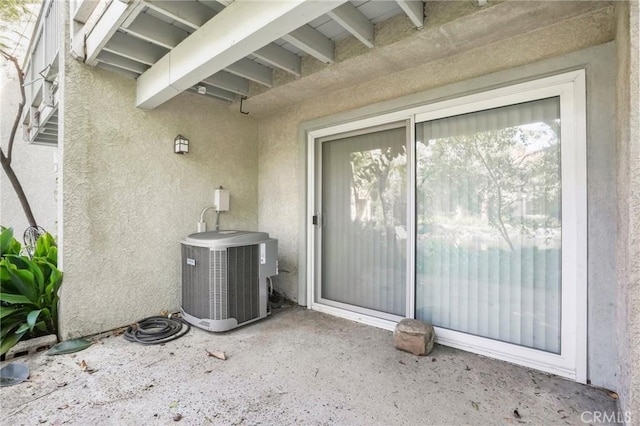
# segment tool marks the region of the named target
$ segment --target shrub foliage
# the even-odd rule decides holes
[[[57,267],[57,248],[54,238],[48,233],[41,235],[37,241],[32,257],[21,254],[21,245],[13,236],[13,230],[9,228],[1,228],[0,238],[0,354],[4,354],[19,341],[24,338],[28,338],[48,334],[57,334],[58,298],[58,291],[62,282],[62,273]]]

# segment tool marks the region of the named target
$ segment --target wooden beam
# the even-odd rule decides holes
[[[236,96],[235,94],[209,85],[205,83],[200,85],[204,86],[207,89],[205,94],[211,96],[232,102],[236,100]],[[195,86],[190,89],[195,91],[199,93],[198,90],[198,86]]]
[[[186,25],[196,30],[201,27],[215,15],[215,11],[206,6],[195,1],[156,0],[147,0],[147,5],[149,8]]]
[[[98,68],[101,68],[114,72],[124,75],[127,77],[134,79],[138,78],[139,74],[131,71],[108,64],[99,62],[97,65]]]
[[[104,46],[104,50],[144,64],[146,64],[151,66],[167,54],[167,50],[163,48],[135,38],[128,37],[121,33],[116,33],[111,38],[108,43]]]
[[[370,48],[374,47],[374,28],[373,23],[354,6],[350,3],[347,2],[326,14],[330,17],[365,45]]]
[[[149,66],[144,64],[121,56],[107,51],[103,51],[98,55],[97,60],[100,62],[130,71],[139,74],[141,74],[149,68]]]
[[[141,11],[139,0],[135,0],[127,4],[121,1],[115,0],[103,7],[96,7],[88,21],[83,27],[78,35],[74,39],[74,49],[75,54],[83,59],[85,63],[93,66],[97,64],[96,58],[102,49],[124,21],[132,15]]]
[[[167,101],[182,91],[186,90],[208,77],[239,62],[247,56],[296,29],[301,21],[308,22],[328,12],[347,0],[336,0],[312,1],[308,0],[290,0],[274,2],[235,1],[228,6],[183,41],[138,78],[137,89],[137,107],[153,108]]]
[[[80,23],[86,23],[89,18],[100,2],[97,0],[82,0],[78,2],[76,10],[73,13],[73,20]]]
[[[308,25],[304,25],[296,30],[282,36],[282,40],[292,44],[299,49],[325,63],[334,63],[334,51],[335,47],[334,42],[326,37],[321,33]]]
[[[247,96],[249,92],[249,84],[247,80],[225,71],[221,71],[201,81],[203,83],[244,96]]]
[[[424,27],[424,5],[423,1],[417,0],[396,0],[397,3],[404,12],[410,19],[416,27],[420,29]]]
[[[247,58],[244,58],[226,67],[225,70],[240,77],[242,77],[268,87],[272,87],[272,70],[258,63]]]
[[[136,20],[123,30],[134,36],[168,49],[172,49],[182,41],[188,37],[189,33],[186,31],[173,25],[168,24],[145,13],[141,13]]]
[[[222,2],[215,0],[199,0],[200,3],[205,4],[205,5],[213,10],[217,13],[218,13],[224,9],[227,5],[228,4],[223,4]],[[231,1],[229,1],[230,5]]]
[[[285,49],[274,43],[271,43],[266,46],[252,53],[253,55],[272,66],[279,69],[299,77],[301,73],[301,58],[297,55]]]

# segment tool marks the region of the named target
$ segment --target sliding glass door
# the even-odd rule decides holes
[[[436,326],[555,353],[561,351],[561,238],[562,234],[560,144],[560,97],[546,99],[418,123],[416,127],[417,196],[416,219],[416,317]]]
[[[389,128],[368,130],[363,133],[322,139],[320,143],[321,155],[321,213],[318,218],[321,223],[321,280],[316,290],[316,299],[326,304],[386,318],[390,315],[402,317],[406,315],[407,245],[407,157],[406,153],[407,137],[406,124],[402,123]]]
[[[456,98],[444,100],[309,132],[309,245],[309,307],[392,330],[401,317],[416,318],[435,325],[437,342],[532,367],[584,382],[586,378],[586,280],[587,243],[585,73],[580,70]]]

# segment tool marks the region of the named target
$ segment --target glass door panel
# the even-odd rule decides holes
[[[416,127],[416,317],[437,326],[554,353],[560,354],[561,298],[561,260],[562,240],[560,146],[560,105],[558,97],[419,123]]]
[[[336,139],[321,141],[321,223],[321,285],[316,287],[316,300],[330,305],[334,302],[360,308],[396,315],[404,316],[406,311],[407,219],[407,127],[401,127]]]

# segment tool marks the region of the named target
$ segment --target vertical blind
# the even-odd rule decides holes
[[[559,97],[540,100],[420,123],[416,127],[416,317],[440,327],[560,354],[561,292],[561,194]]]
[[[321,285],[317,290],[316,298],[320,298],[325,302],[338,302],[382,312],[404,316],[406,309],[406,256],[407,186],[406,127],[402,127],[321,142],[322,150],[322,250]]]

